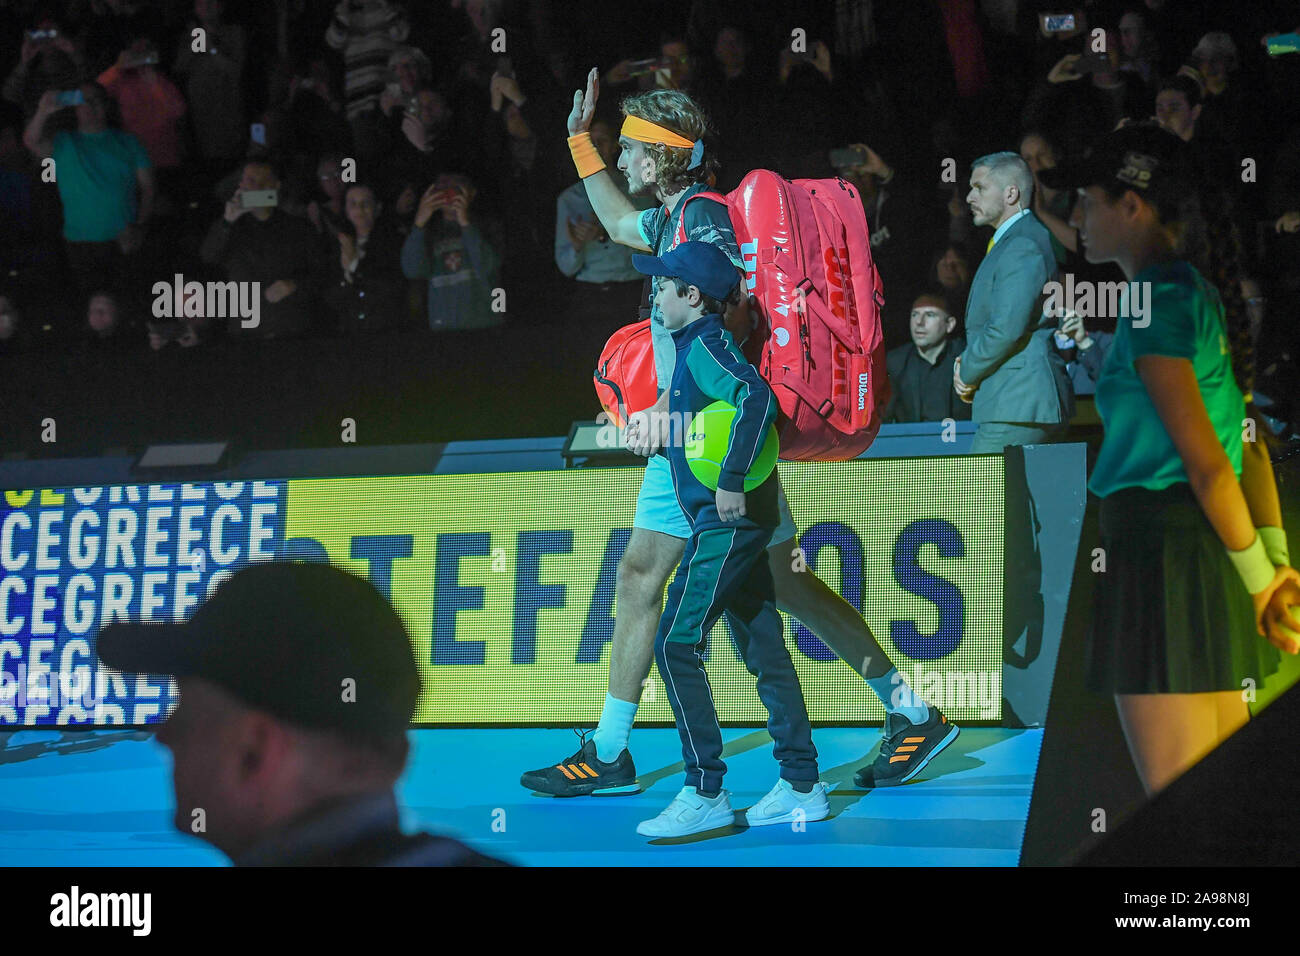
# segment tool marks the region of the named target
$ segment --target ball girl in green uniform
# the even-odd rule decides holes
[[[1090,263],[1115,262],[1128,278],[1115,339],[1098,378],[1096,405],[1106,430],[1088,486],[1100,500],[1097,512],[1105,572],[1095,574],[1093,614],[1086,646],[1087,684],[1094,691],[1114,695],[1131,756],[1148,795],[1165,787],[1250,719],[1244,688],[1258,685],[1279,666],[1279,652],[1300,652],[1300,634],[1287,612],[1300,576],[1290,565],[1276,486],[1263,435],[1256,436],[1247,411],[1254,358],[1238,274],[1239,248],[1223,203],[1199,181],[1182,140],[1152,123],[1110,132],[1084,159],[1040,172],[1046,185],[1079,190],[1072,220]]]

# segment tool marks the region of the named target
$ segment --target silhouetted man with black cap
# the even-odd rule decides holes
[[[405,767],[408,751],[407,731],[421,687],[407,630],[387,600],[368,582],[327,564],[260,563],[235,572],[185,623],[109,624],[100,633],[97,652],[105,664],[120,671],[175,675],[181,701],[156,736],[172,753],[177,829],[194,833],[226,853],[238,866],[418,866],[503,865],[449,838],[401,832],[393,787]]]

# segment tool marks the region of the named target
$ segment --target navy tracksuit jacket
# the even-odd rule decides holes
[[[700,656],[708,634],[719,616],[725,612],[735,640],[769,715],[768,729],[773,739],[781,776],[793,782],[816,782],[819,773],[804,699],[785,641],[766,550],[779,519],[776,472],[746,495],[746,515],[735,522],[723,522],[717,512],[714,492],[699,482],[689,468],[681,441],[667,448],[677,498],[693,529],[667,598],[656,641],[656,658],[682,741],[687,784],[709,794],[720,790],[726,766],[721,758],[723,743],[712,694]],[[694,415],[716,400],[724,401],[738,408],[718,487],[739,492],[779,408],[770,387],[742,355],[717,314],[709,314],[673,332],[677,355],[670,387],[669,412]]]

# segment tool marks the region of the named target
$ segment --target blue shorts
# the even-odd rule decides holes
[[[673,485],[670,462],[664,455],[654,455],[649,460],[638,496],[633,527],[662,533],[685,540],[691,537],[691,526],[680,505]],[[768,545],[785,542],[796,537],[798,531],[783,491],[778,487],[778,505],[780,512],[780,523],[773,533]]]

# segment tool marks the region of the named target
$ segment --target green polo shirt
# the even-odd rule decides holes
[[[1140,328],[1122,307],[1113,344],[1101,368],[1094,402],[1106,430],[1088,488],[1100,498],[1130,486],[1159,490],[1189,479],[1182,461],[1136,369],[1135,360],[1142,355],[1161,355],[1187,359],[1192,363],[1201,396],[1217,436],[1238,476],[1242,468],[1242,431],[1246,404],[1232,372],[1229,342],[1219,293],[1189,264],[1181,261],[1153,265],[1137,275],[1124,294],[1127,301],[1133,297],[1133,283],[1150,283],[1148,324]]]
[[[134,222],[137,210],[137,169],[151,167],[147,153],[135,136],[122,130],[110,128],[97,133],[59,132],[52,143],[56,180],[64,211],[64,238],[69,241],[92,242],[108,242],[114,240],[125,227]]]

